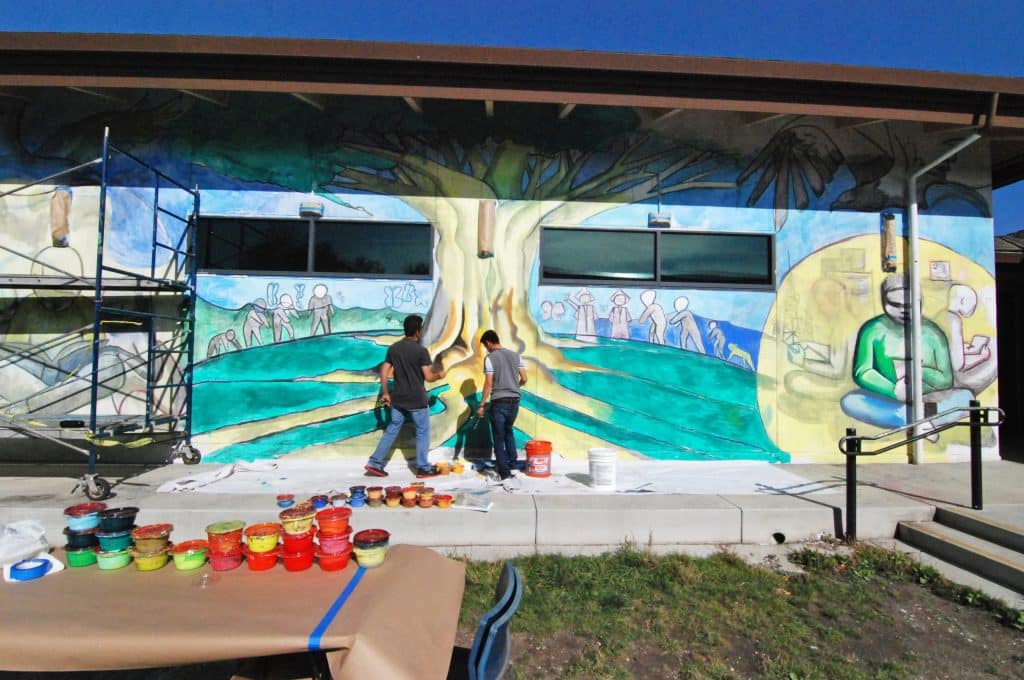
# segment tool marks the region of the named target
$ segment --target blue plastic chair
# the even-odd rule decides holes
[[[502,677],[507,669],[510,656],[511,644],[510,624],[513,616],[518,609],[523,595],[523,583],[521,573],[510,562],[506,562],[497,586],[495,606],[482,617],[469,655],[468,676],[470,680],[497,680]]]

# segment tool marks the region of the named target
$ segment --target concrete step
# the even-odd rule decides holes
[[[1019,593],[929,554],[916,547],[898,540],[892,540],[886,547],[905,553],[917,562],[923,565],[932,567],[949,581],[982,593],[990,597],[1000,600],[1010,607],[1017,609],[1024,609],[1024,594]]]
[[[1015,551],[959,530],[933,522],[899,522],[897,529],[897,538],[934,556],[1020,593],[1024,593],[1024,555]]]
[[[936,522],[1010,549],[1020,553],[1024,553],[1024,529],[1021,525],[1002,521],[983,511],[969,510],[957,508],[938,506],[934,518]]]

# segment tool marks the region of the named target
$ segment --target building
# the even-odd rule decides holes
[[[473,416],[483,380],[479,333],[490,327],[525,357],[531,377],[519,421],[520,439],[547,439],[567,457],[608,446],[652,459],[834,461],[845,427],[873,433],[976,400],[998,404],[995,268],[990,191],[1024,176],[1024,79],[792,63],[561,51],[295,40],[166,36],[5,34],[0,49],[1,182],[8,190],[85,163],[72,179],[41,183],[0,198],[7,247],[0,255],[8,283],[2,316],[4,401],[8,415],[40,414],[39,398],[98,365],[97,357],[127,357],[139,331],[127,325],[75,331],[95,317],[87,289],[31,287],[25,277],[53,276],[54,261],[93,277],[101,192],[108,226],[104,258],[121,271],[138,272],[153,264],[157,234],[178,240],[194,208],[186,188],[199,188],[192,363],[176,375],[190,384],[189,429],[206,462],[227,462],[279,456],[365,456],[378,438],[375,370],[408,313],[426,316],[425,342],[449,372],[433,392],[432,445],[471,451],[487,443]],[[117,416],[176,407],[151,398],[154,384],[145,378],[59,404],[66,413]],[[106,180],[96,175],[105,127],[118,148],[181,182],[161,189],[137,169],[111,164]],[[967,430],[956,427],[922,443],[917,460],[953,460],[966,452]],[[997,455],[995,432],[986,433],[986,454]]]

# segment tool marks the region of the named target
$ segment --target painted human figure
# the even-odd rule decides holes
[[[311,325],[310,336],[317,335],[319,329],[326,335],[331,334],[331,317],[333,304],[331,298],[328,294],[326,285],[318,284],[313,288],[313,293],[308,302],[308,308],[311,314]]]
[[[714,354],[717,358],[724,359],[725,357],[724,351],[726,343],[726,339],[724,334],[717,321],[710,321],[708,325],[708,338],[712,346]]]
[[[659,304],[655,302],[656,296],[656,292],[652,290],[646,290],[641,293],[641,301],[645,308],[638,320],[639,325],[650,321],[651,325],[649,331],[649,342],[661,345],[665,345],[665,335],[667,323],[667,319],[663,307]]]
[[[294,339],[295,333],[290,321],[291,318],[298,318],[298,314],[294,308],[292,299],[289,294],[282,294],[279,299],[278,306],[274,310],[272,315],[273,325],[273,336],[275,342],[281,342],[283,335],[283,331],[287,331],[290,339]]]
[[[692,312],[688,309],[689,301],[685,296],[680,296],[675,299],[674,304],[675,313],[670,320],[671,325],[680,325],[680,336],[679,341],[681,349],[688,349],[687,345],[688,341],[692,344],[693,349],[701,353],[706,353],[696,321]]]
[[[552,320],[559,321],[565,314],[565,305],[560,301],[556,301],[551,307],[551,316]]]
[[[911,312],[908,284],[904,276],[896,274],[885,277],[881,287],[883,313],[865,322],[858,332],[853,361],[853,379],[859,389],[847,393],[840,402],[844,412],[857,419],[882,427],[899,427],[908,423],[907,401],[910,391],[908,370],[911,359],[907,356],[905,330]],[[966,406],[972,395],[969,390],[955,389],[949,347],[945,334],[933,321],[923,318],[921,328],[923,394],[927,402],[935,403],[938,412]]]
[[[986,335],[974,335],[969,341],[965,341],[963,329],[963,319],[973,316],[977,307],[977,293],[969,286],[962,284],[956,284],[950,287],[949,295],[948,318],[951,330],[950,345],[950,354],[955,384],[959,387],[964,387],[977,394],[994,381],[996,377],[996,368],[991,346],[992,338]]]
[[[270,328],[270,323],[266,320],[267,302],[262,298],[257,298],[251,305],[243,324],[243,337],[247,348],[254,344],[262,346],[261,328]]]
[[[629,323],[632,319],[627,304],[629,300],[629,296],[622,290],[618,290],[610,298],[613,304],[613,306],[609,313],[609,319],[611,326],[611,330],[610,337],[614,339],[629,339]]]
[[[235,330],[229,329],[212,337],[208,345],[207,354],[207,358],[212,358],[230,351],[232,347],[236,350],[241,350],[242,348],[236,338]]]
[[[565,300],[575,310],[577,322],[575,338],[579,341],[592,343],[596,342],[596,312],[593,304],[594,298],[588,289],[584,288],[576,293],[575,300],[567,294]]]

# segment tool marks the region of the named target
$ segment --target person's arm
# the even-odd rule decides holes
[[[853,368],[853,379],[858,386],[872,392],[894,399],[902,400],[905,395],[905,380],[903,388],[904,396],[897,394],[897,383],[886,377],[875,364],[874,346],[876,342],[884,342],[884,328],[880,330],[871,321],[863,325],[858,335],[856,345]],[[885,360],[892,362],[892,357],[881,357]]]
[[[389,380],[393,367],[386,359],[381,365],[379,376],[381,388],[381,394],[380,401],[382,405],[390,407],[391,403],[391,398],[389,392]]]
[[[487,404],[490,398],[494,382],[494,377],[493,373],[487,373],[485,377],[482,398],[477,410],[478,416],[483,417],[485,409],[485,404]]]
[[[922,360],[922,375],[923,391],[928,392],[947,389],[953,386],[953,379],[954,375],[950,355],[949,345],[943,332],[933,323],[927,323],[922,329],[922,341],[923,345]]]
[[[520,356],[518,362],[518,367],[519,385],[522,386],[526,385],[528,376],[526,370],[525,362],[523,360],[522,356]]]
[[[446,372],[443,368],[441,364],[440,356],[437,357],[435,363],[431,363],[429,355],[424,347],[422,354],[421,366],[424,378],[427,382],[432,382],[440,380],[446,376]]]

